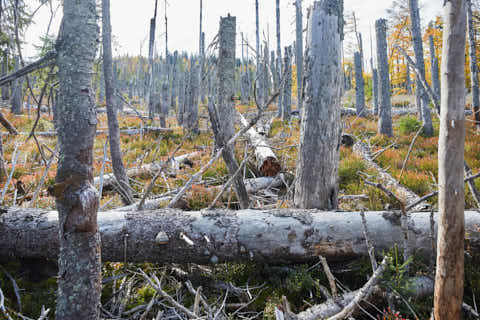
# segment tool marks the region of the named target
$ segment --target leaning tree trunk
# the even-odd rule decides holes
[[[355,84],[356,100],[356,104],[357,116],[365,117],[365,94],[364,81],[362,67],[362,60],[360,52],[355,52],[354,56],[355,74]]]
[[[464,0],[452,0],[444,2],[444,17],[445,21],[443,37],[442,66],[441,64],[442,80],[441,107],[439,145],[438,153],[439,157],[439,218],[437,248],[437,265],[435,282],[434,313],[436,320],[450,320],[462,318],[462,311],[464,276],[464,245],[465,223],[464,209],[465,203],[464,176],[465,106],[465,56],[466,34],[466,9]]]
[[[11,109],[12,113],[19,115],[22,114],[23,110],[23,101],[22,86],[23,82],[22,78],[18,78],[13,81],[12,80],[11,99]],[[15,71],[18,71],[19,67],[19,57],[16,55],[14,59]]]
[[[480,97],[479,82],[478,73],[477,54],[476,56],[477,48],[475,38],[475,31],[473,22],[472,5],[471,0],[466,0],[467,10],[468,26],[469,44],[470,64],[470,68],[472,83],[472,109],[477,126],[480,130]]]
[[[221,19],[220,23],[219,40],[218,77],[218,101],[215,112],[211,112],[211,121],[215,134],[215,139],[218,146],[224,148],[222,155],[231,176],[238,171],[238,164],[235,159],[233,147],[226,146],[226,142],[234,135],[235,131],[234,125],[235,123],[235,111],[232,99],[234,95],[235,67],[236,17],[229,16]],[[234,189],[240,203],[240,208],[248,208],[250,204],[249,196],[245,187],[242,176],[237,174],[234,180]]]
[[[103,51],[103,67],[105,84],[106,102],[108,125],[108,132],[113,172],[119,185],[119,192],[124,203],[128,205],[133,203],[132,192],[123,162],[122,157],[122,152],[120,146],[120,134],[119,125],[117,117],[117,112],[115,106],[115,88],[113,78],[112,58],[111,35],[110,8],[110,0],[102,0],[102,29]]]
[[[92,86],[93,67],[99,34],[97,22],[96,2],[92,0],[63,0],[64,15],[59,35],[57,64],[59,81],[58,103],[55,109],[56,129],[59,134],[58,139],[60,155],[55,183],[53,188],[57,206],[60,226],[58,232],[60,241],[58,291],[56,314],[56,320],[87,319],[98,319],[100,315],[101,271],[101,261],[100,238],[97,222],[97,214],[99,203],[98,191],[93,187],[93,146],[97,121]]]
[[[412,28],[411,32],[417,68],[420,72],[421,78],[425,78],[425,70],[424,55],[421,31],[419,9],[418,4],[418,0],[409,0],[409,9]],[[416,77],[416,83],[417,97],[418,95],[417,103],[421,113],[421,117],[423,124],[423,130],[426,136],[432,136],[434,132],[428,100],[425,90],[419,77]]]
[[[295,206],[301,208],[309,208],[332,209],[338,207],[338,177],[340,130],[341,66],[341,35],[343,31],[341,22],[343,14],[337,0],[322,0],[314,3],[310,10],[310,15],[307,33],[306,75],[304,116],[302,118],[300,144],[296,173],[295,198]]]
[[[377,60],[380,79],[379,84],[380,101],[379,106],[379,116],[378,130],[380,134],[384,134],[390,137],[393,137],[393,131],[391,113],[390,81],[389,76],[389,68],[387,52],[387,40],[386,36],[387,24],[385,19],[378,19],[375,23],[377,48]]]
[[[303,96],[302,98],[303,86],[303,21],[302,4],[302,0],[296,0],[295,4],[296,10],[296,58],[297,86],[297,109],[300,110],[303,108]]]

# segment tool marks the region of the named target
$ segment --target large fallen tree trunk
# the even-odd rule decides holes
[[[168,209],[155,210],[157,211],[127,212],[115,211],[99,212],[98,221],[102,242],[102,261],[108,261],[197,263],[204,264],[228,261],[247,261],[251,260],[272,263],[296,263],[317,260],[319,255],[338,260],[368,255],[364,238],[361,215],[357,212],[324,212],[309,210],[253,210],[249,209],[237,211],[217,210],[197,212]],[[0,215],[0,261],[9,261],[19,258],[57,259],[58,249],[58,212],[38,209],[10,208],[5,210]],[[396,244],[401,245],[403,241],[403,233],[400,226],[400,217],[390,212],[366,212],[367,221],[377,253],[390,249]],[[431,251],[430,226],[430,212],[411,214],[411,231],[415,234],[408,239],[410,248],[426,252]],[[480,250],[480,213],[468,210],[465,214],[466,232],[471,250]]]
[[[272,150],[267,141],[265,137],[261,135],[252,127],[246,133],[249,140],[255,151],[255,155],[257,162],[257,169],[259,173],[263,176],[275,176],[281,171],[281,166],[279,161],[275,154]],[[248,121],[237,111],[237,117],[244,128],[248,126]]]
[[[403,200],[405,205],[418,202],[420,197],[410,190],[401,184],[392,176],[377,164],[372,157],[369,147],[365,144],[361,142],[357,142],[354,146],[353,150],[356,154],[360,156],[366,161],[368,166],[376,170],[378,173],[377,179],[386,187],[390,189],[399,199]],[[427,206],[420,203],[410,209],[414,210],[423,210]]]

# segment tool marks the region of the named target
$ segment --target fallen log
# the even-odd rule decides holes
[[[149,173],[153,173],[157,171],[162,167],[162,163],[150,163],[137,168],[131,168],[127,170],[127,177],[134,177]],[[190,163],[188,159],[195,157],[201,153],[199,152],[194,152],[192,153],[186,154],[176,157],[171,161],[170,166],[175,173],[179,171],[181,164]],[[114,184],[116,180],[112,172],[103,176],[103,186],[108,187]],[[94,185],[99,185],[102,177],[94,177]]]
[[[252,127],[246,133],[249,140],[255,151],[255,155],[257,162],[257,170],[262,176],[266,176],[270,177],[275,176],[280,172],[281,166],[279,161],[275,154],[270,147],[265,137],[261,135]],[[239,120],[243,127],[248,127],[248,121],[237,111],[237,116]]]
[[[14,135],[18,135],[18,131],[16,129],[4,116],[0,111],[0,121],[1,125],[5,127],[10,134]]]
[[[159,134],[164,133],[169,133],[174,131],[173,128],[150,127],[145,127],[143,128],[124,129],[120,130],[121,135],[122,134],[129,135],[135,135],[143,133],[143,134],[150,133],[155,133]],[[35,136],[52,137],[56,137],[57,135],[58,134],[54,131],[44,131],[40,132],[35,132]],[[108,130],[97,130],[95,135],[99,135],[108,134]],[[28,135],[31,133],[29,132],[20,132],[17,134],[24,135]]]
[[[410,190],[401,184],[393,177],[376,163],[372,158],[370,150],[368,146],[361,142],[357,142],[353,148],[354,152],[367,162],[367,165],[372,168],[378,172],[377,178],[381,183],[384,186],[391,189],[391,190],[398,198],[403,200],[405,205],[412,203],[418,202],[420,197]],[[424,209],[428,206],[419,203],[414,207],[410,209],[419,211]]]
[[[357,212],[325,212],[310,210],[250,210],[230,211],[226,210],[196,211],[184,211],[172,209],[136,212],[111,211],[98,213],[98,223],[102,241],[102,261],[154,262],[159,263],[192,263],[205,264],[229,261],[258,261],[270,263],[297,263],[317,261],[319,254],[331,259],[340,260],[368,255],[363,232],[361,215]],[[0,261],[10,261],[21,258],[56,259],[59,250],[58,241],[58,212],[39,209],[9,208],[0,212]],[[390,212],[366,212],[367,221],[377,252],[387,251],[396,244],[402,245],[403,237],[399,216]],[[410,231],[415,235],[408,238],[410,248],[426,253],[431,252],[430,225],[430,212],[412,213]],[[465,214],[466,234],[472,251],[480,249],[480,213],[468,210]]]

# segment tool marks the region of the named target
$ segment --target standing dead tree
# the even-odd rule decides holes
[[[99,34],[97,21],[96,2],[92,0],[77,1],[73,0],[64,0],[63,5],[64,14],[57,44],[58,56],[57,60],[59,83],[58,101],[55,111],[55,125],[57,130],[60,155],[55,183],[53,187],[59,219],[59,237],[60,241],[58,286],[59,292],[57,299],[56,320],[79,319],[98,319],[100,311],[101,279],[101,258],[100,237],[97,222],[97,214],[99,203],[98,192],[93,186],[93,145],[97,123],[92,86],[93,67]]]
[[[375,22],[377,49],[377,56],[379,79],[379,115],[380,115],[379,119],[378,130],[380,134],[384,134],[390,137],[393,137],[393,131],[391,113],[390,85],[389,72],[389,67],[387,53],[387,42],[386,33],[387,25],[385,19],[380,19]]]
[[[297,104],[299,111],[303,106],[303,99],[302,95],[303,91],[303,70],[304,66],[303,57],[303,21],[302,4],[302,0],[296,0],[296,2],[294,3],[296,11],[296,48],[295,46],[296,51],[295,55],[296,61],[297,83]]]
[[[108,132],[113,172],[119,185],[118,189],[123,201],[127,205],[133,204],[132,192],[123,162],[122,158],[122,154],[120,146],[120,133],[115,104],[115,87],[113,79],[112,53],[111,40],[110,6],[110,0],[102,0],[102,30],[103,52],[103,68],[105,84],[106,104],[108,123]]]
[[[343,31],[343,14],[341,5],[335,0],[316,1],[310,9],[310,14],[307,33],[307,41],[305,99],[304,114],[301,125],[300,151],[298,157],[296,173],[297,178],[295,188],[295,206],[301,208],[312,208],[331,209],[338,207],[338,177],[340,130],[341,66],[341,42]]]
[[[441,63],[442,83],[439,146],[438,154],[439,160],[439,175],[438,179],[439,189],[439,216],[437,246],[437,265],[435,281],[434,308],[435,320],[462,319],[462,308],[464,284],[464,245],[465,223],[464,208],[465,204],[464,163],[465,121],[465,57],[466,35],[466,15],[465,0],[444,1],[444,16],[445,22],[443,38],[442,65]]]
[[[476,51],[477,53],[477,47],[475,39],[475,30],[473,22],[472,5],[472,0],[466,0],[467,10],[468,31],[469,41],[470,70],[472,83],[472,109],[477,126],[480,130],[480,97],[479,80],[477,58]]]
[[[155,109],[156,105],[152,96],[153,95],[152,91],[153,83],[153,70],[154,66],[153,59],[155,39],[156,20],[157,12],[157,8],[158,0],[155,0],[155,4],[154,15],[150,22],[149,46],[148,67],[147,81],[146,96],[146,104],[148,108],[149,113],[149,117],[152,121],[154,117]]]
[[[219,149],[224,147],[222,155],[231,176],[238,170],[238,164],[234,156],[233,147],[226,145],[226,142],[234,135],[235,131],[234,125],[235,121],[235,111],[233,103],[235,78],[236,18],[229,15],[228,17],[221,18],[220,22],[219,39],[219,54],[217,75],[218,77],[218,100],[217,105],[209,104],[209,108],[210,118],[215,137],[216,144]],[[234,188],[240,204],[240,208],[249,208],[250,202],[248,194],[241,176],[236,176],[234,183]]]

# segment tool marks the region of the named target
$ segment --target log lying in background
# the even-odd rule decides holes
[[[134,177],[139,176],[144,174],[153,173],[160,169],[162,167],[162,163],[150,163],[137,168],[133,168],[127,169],[127,177]],[[176,173],[180,169],[180,165],[190,161],[191,163],[190,159],[198,156],[201,152],[193,152],[176,157],[172,160],[170,164],[170,168]],[[103,176],[103,186],[106,187],[110,186],[115,183],[115,178],[113,174],[107,174]],[[100,183],[101,177],[94,177],[94,185],[99,185]]]
[[[272,150],[267,141],[265,137],[259,134],[254,128],[250,128],[246,133],[249,140],[255,151],[255,155],[257,162],[257,168],[258,172],[262,174],[262,176],[266,176],[270,177],[275,176],[280,172],[281,166],[279,161],[275,154]],[[248,122],[241,114],[237,112],[237,117],[242,125],[242,126],[246,127],[248,126]]]
[[[238,211],[216,210],[203,212],[163,209],[154,211],[130,212],[113,211],[99,212],[98,219],[102,242],[102,261],[152,262],[163,263],[169,262],[206,264],[227,261],[259,261],[271,263],[298,263],[318,260],[318,255],[338,260],[368,255],[363,233],[361,218],[359,212],[322,212],[318,211],[285,209],[281,210],[244,210]],[[10,208],[0,213],[0,261],[11,261],[17,258],[29,258],[56,259],[58,252],[58,212],[36,209]],[[377,252],[390,249],[396,244],[402,245],[403,237],[399,217],[390,212],[366,212],[367,221]],[[413,236],[409,237],[410,248],[426,252],[431,251],[430,228],[430,212],[412,213],[411,222]],[[465,217],[469,246],[472,250],[480,250],[480,212],[466,211]]]
[[[361,142],[357,142],[354,146],[353,149],[356,154],[360,156],[366,161],[368,166],[374,169],[378,172],[377,180],[383,185],[391,190],[398,198],[403,200],[406,205],[412,203],[416,202],[421,198],[410,190],[401,184],[387,172],[376,163],[372,158],[370,150],[368,146]],[[427,205],[421,203],[417,205],[411,210],[421,210],[426,209]]]
[[[134,135],[144,133],[142,134],[151,133],[155,133],[159,134],[166,133],[170,133],[174,131],[173,128],[150,127],[146,127],[142,128],[124,129],[120,130],[120,133],[126,135]],[[57,133],[54,131],[44,131],[42,132],[35,132],[36,137],[37,136],[50,137],[56,137]],[[108,134],[108,130],[97,130],[95,135],[99,135]],[[18,134],[24,135],[28,135],[31,133],[29,132],[20,132]]]

